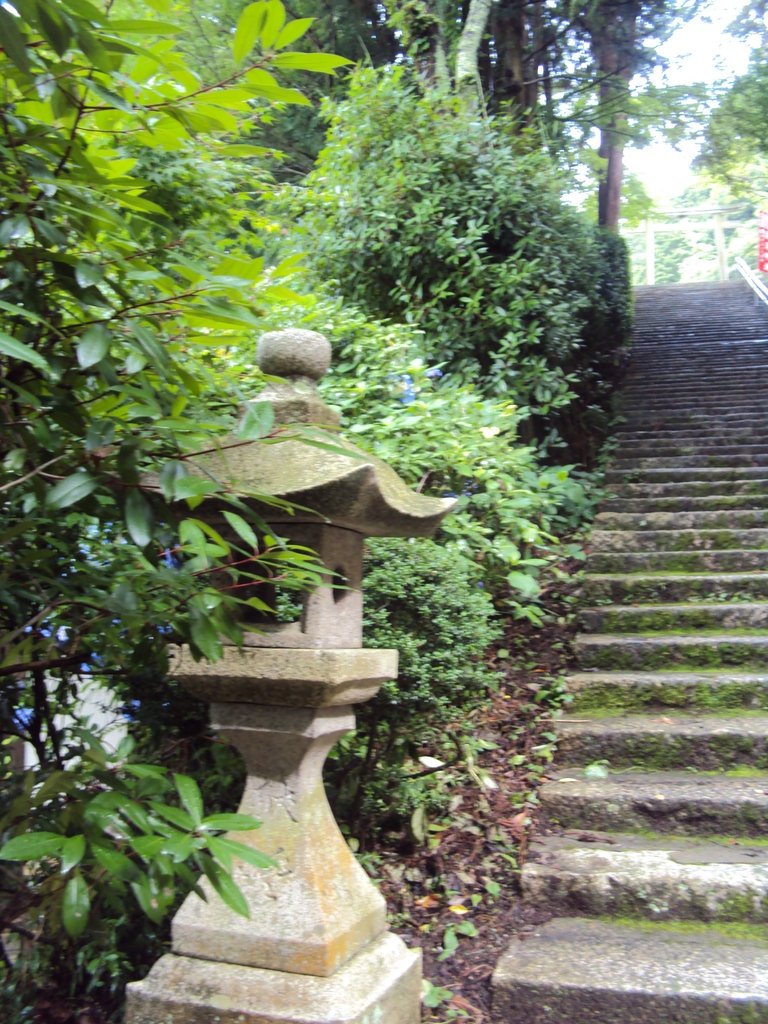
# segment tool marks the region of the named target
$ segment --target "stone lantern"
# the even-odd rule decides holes
[[[315,386],[330,364],[330,347],[324,337],[311,331],[290,330],[264,335],[257,356],[263,372],[284,379],[268,386],[256,400],[272,402],[278,425],[300,424],[323,437],[324,448],[297,439],[225,447],[205,467],[249,500],[277,534],[314,549],[329,572],[328,584],[306,595],[297,622],[279,625],[254,623],[243,647],[229,646],[217,663],[197,663],[184,648],[175,659],[172,673],[193,693],[210,702],[212,724],[244,757],[248,777],[239,811],[261,819],[260,829],[232,835],[273,858],[275,868],[261,869],[236,861],[233,874],[250,907],[250,920],[231,911],[204,880],[207,902],[191,893],[173,920],[172,952],[159,960],[145,980],[129,986],[125,1024],[417,1024],[420,1018],[421,958],[387,930],[384,901],[353,857],[332,816],[322,785],[322,764],[334,743],[355,726],[352,705],[373,697],[382,682],[397,675],[397,651],[362,648],[362,555],[365,536],[430,536],[454,503],[413,493],[388,466],[344,441],[336,431],[338,417],[321,400]],[[293,503],[294,513],[257,503],[260,493]],[[223,520],[215,507],[205,512],[219,528]]]

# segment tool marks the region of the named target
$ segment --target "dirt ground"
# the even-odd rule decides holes
[[[524,862],[529,839],[539,825],[535,793],[553,758],[551,696],[568,665],[572,629],[554,608],[553,624],[540,627],[511,622],[494,663],[501,672],[501,685],[489,706],[472,723],[485,748],[478,756],[474,774],[454,789],[450,825],[434,824],[426,842],[384,853],[377,872],[387,901],[393,930],[411,947],[422,947],[425,977],[428,981],[423,1020],[434,1024],[457,1020],[478,1024],[491,1024],[491,978],[496,962],[514,936],[523,936],[547,918],[546,913],[524,904],[520,897],[519,870]]]

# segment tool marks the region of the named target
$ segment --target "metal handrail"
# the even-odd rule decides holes
[[[735,260],[735,267],[755,294],[764,304],[768,305],[768,287],[757,277],[755,273],[742,258],[738,257]]]

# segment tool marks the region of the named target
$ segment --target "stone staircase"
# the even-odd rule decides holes
[[[517,1024],[763,1024],[768,1021],[768,598],[768,310],[755,307],[745,284],[644,288],[637,293],[635,337],[615,455],[606,480],[611,493],[597,518],[588,559],[576,671],[569,680],[573,701],[559,725],[559,769],[540,791],[546,830],[533,844],[521,881],[528,900],[556,915],[532,934],[514,940],[494,975],[494,1023]]]

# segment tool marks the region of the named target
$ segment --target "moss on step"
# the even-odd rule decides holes
[[[600,646],[583,644],[578,653],[578,663],[583,668],[620,671],[669,669],[671,665],[680,670],[700,671],[700,669],[737,667],[749,664],[760,666],[768,666],[768,645],[737,644],[726,641],[716,644],[698,643],[675,645],[675,636],[666,634],[669,638],[669,644],[643,644],[636,641],[656,638],[650,635],[627,638],[630,642],[623,642],[620,638],[614,643]],[[760,631],[748,634],[763,638],[766,632]]]
[[[575,692],[570,707],[570,711],[579,713],[602,712],[609,714],[678,708],[698,707],[705,710],[768,709],[768,684],[738,682],[709,685],[705,683],[690,684],[674,683],[647,683],[622,687],[607,683],[588,686]]]
[[[714,942],[721,936],[731,940],[747,942],[757,945],[768,947],[768,937],[764,926],[749,923],[733,922],[714,925],[703,922],[687,921],[662,922],[645,920],[632,917],[601,917],[597,919],[610,924],[632,928],[653,934],[683,934],[704,937],[711,936]]]
[[[764,635],[764,630],[758,627],[759,620],[768,618],[768,603],[750,602],[748,608],[733,611],[730,617],[754,622],[754,625],[718,626],[717,617],[719,608],[727,608],[733,602],[701,608],[693,607],[683,604],[675,608],[643,609],[632,609],[630,605],[620,611],[586,612],[583,616],[584,626],[592,632],[614,633],[618,632],[648,635],[654,635],[694,631],[703,635],[720,635],[724,632],[737,635]]]
[[[607,760],[613,768],[622,769],[628,767],[638,768],[643,771],[672,771],[692,768],[702,771],[728,771],[746,763],[757,769],[768,769],[768,744],[753,737],[736,734],[709,733],[702,736],[668,732],[660,734],[639,731],[635,733],[571,732],[563,733],[559,741],[559,752],[562,763],[581,764]]]

